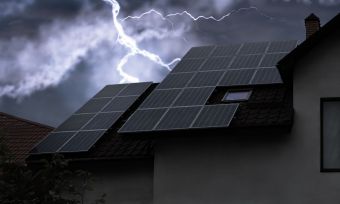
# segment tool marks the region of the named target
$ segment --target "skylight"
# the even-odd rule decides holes
[[[249,90],[242,90],[240,91],[228,91],[225,95],[222,100],[225,102],[229,102],[244,101],[248,100],[251,94],[251,91]]]

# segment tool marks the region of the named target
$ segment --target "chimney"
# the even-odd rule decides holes
[[[306,39],[308,38],[320,29],[320,19],[313,13],[311,14],[306,18],[305,19],[306,38]]]

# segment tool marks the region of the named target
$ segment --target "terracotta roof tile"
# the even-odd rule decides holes
[[[49,126],[38,123],[24,119],[4,113],[0,112],[0,129],[4,135],[4,139],[5,143],[9,150],[12,156],[14,161],[17,162],[23,163],[28,156],[28,152],[31,150],[34,145],[42,139],[50,132],[55,128]]]

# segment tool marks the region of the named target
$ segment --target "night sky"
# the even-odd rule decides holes
[[[116,43],[116,31],[112,23],[111,6],[100,0],[0,0],[0,111],[50,125],[57,126],[105,85],[119,83],[122,78],[116,68],[121,58],[127,51],[124,47]],[[248,41],[263,41],[296,39],[300,42],[304,40],[305,35],[304,26],[304,18],[312,12],[319,16],[323,25],[340,11],[340,0],[237,0],[233,1],[223,0],[156,0],[125,0],[120,2],[121,10],[119,15],[121,19],[129,15],[139,15],[153,8],[165,14],[188,10],[194,16],[202,15],[220,17],[232,11],[235,11],[222,21],[204,20],[193,21],[187,16],[179,16],[171,17],[165,21],[155,14],[146,15],[139,20],[131,19],[121,22],[126,33],[136,39],[140,47],[157,54],[165,61],[170,62],[173,58],[181,57],[193,46],[234,43]],[[126,72],[142,81],[150,81],[159,82],[169,72],[164,68],[143,57],[135,56],[129,61],[124,68]]]

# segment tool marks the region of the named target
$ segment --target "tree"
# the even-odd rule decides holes
[[[84,194],[91,189],[90,185],[92,180],[89,172],[81,170],[72,170],[69,168],[68,161],[61,155],[53,155],[53,159],[43,161],[40,169],[36,171],[33,171],[25,165],[13,162],[10,152],[6,146],[4,133],[0,131],[0,202],[3,204],[84,204]],[[100,198],[93,202],[97,204],[105,202],[105,193]]]

